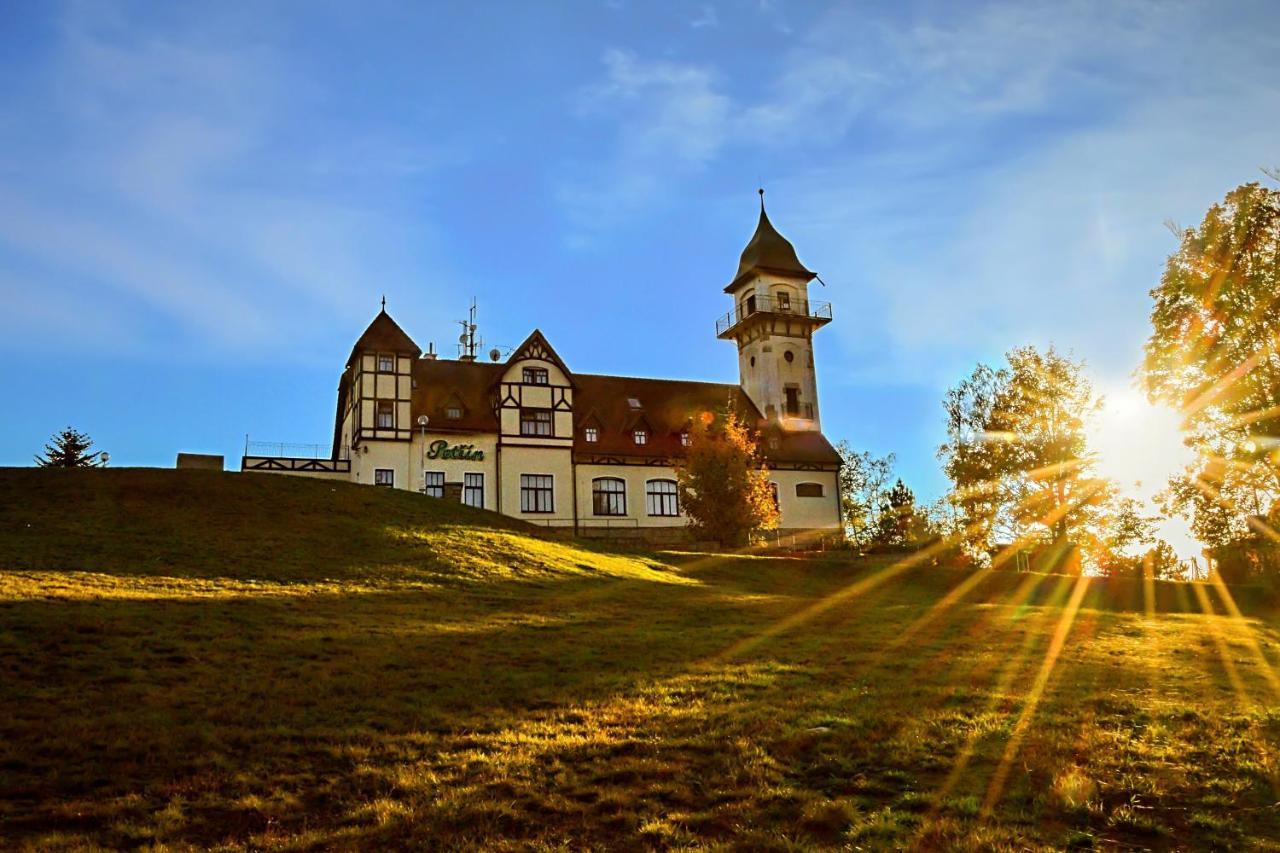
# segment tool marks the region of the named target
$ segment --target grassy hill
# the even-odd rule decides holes
[[[6,846],[57,847],[645,847],[1053,849],[1061,846],[1280,849],[1280,635],[1275,614],[1214,586],[1162,584],[1150,592],[1064,577],[925,570],[895,561],[615,553],[547,538],[517,521],[400,492],[279,477],[198,472],[0,470],[0,837]]]

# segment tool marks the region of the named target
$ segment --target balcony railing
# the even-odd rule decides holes
[[[772,296],[752,296],[741,302],[736,310],[729,312],[718,320],[716,324],[717,335],[720,336],[747,318],[760,314],[764,314],[799,317],[814,321],[821,326],[832,319],[831,304],[826,302],[818,303],[801,300],[780,299]]]

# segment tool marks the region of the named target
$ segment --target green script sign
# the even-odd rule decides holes
[[[484,451],[476,450],[472,444],[450,446],[446,440],[436,440],[431,443],[426,455],[426,459],[454,459],[466,461],[484,461]]]

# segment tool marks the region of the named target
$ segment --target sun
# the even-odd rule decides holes
[[[1153,513],[1156,509],[1154,496],[1165,488],[1171,476],[1183,470],[1195,457],[1195,452],[1185,444],[1180,414],[1165,406],[1153,405],[1134,390],[1123,389],[1104,394],[1104,407],[1086,426],[1089,445],[1097,455],[1099,474],[1114,481],[1122,494],[1137,500]],[[1201,547],[1193,538],[1184,518],[1163,518],[1157,529],[1157,535],[1172,545],[1181,558],[1197,557]]]
[[[1114,481],[1124,494],[1145,501],[1149,500],[1166,485],[1170,477],[1180,471],[1192,460],[1195,453],[1185,445],[1181,417],[1173,410],[1165,406],[1151,404],[1135,391],[1122,390],[1104,395],[1104,406],[1087,426],[1089,445],[1097,454],[1100,474]]]

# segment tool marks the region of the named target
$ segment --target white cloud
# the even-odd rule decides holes
[[[121,303],[158,311],[169,323],[133,328],[151,340],[135,343],[172,347],[175,328],[186,353],[207,352],[248,359],[309,357],[306,334],[371,308],[380,292],[406,291],[427,299],[420,284],[410,288],[410,253],[427,251],[433,242],[428,224],[399,217],[394,189],[459,161],[459,154],[374,125],[286,143],[295,101],[310,95],[310,83],[289,74],[271,50],[256,42],[218,41],[199,27],[144,28],[105,5],[72,5],[67,9],[39,114],[50,116],[49,144],[11,153],[17,168],[0,193],[0,250],[11,281],[40,280],[40,275],[74,276],[99,314]],[[50,295],[22,297],[33,303],[31,335],[57,322]],[[284,344],[279,319],[286,318],[304,338]]]
[[[601,59],[606,73],[601,81],[583,90],[576,99],[577,114],[583,118],[608,121],[614,135],[613,154],[587,175],[576,175],[562,186],[559,196],[569,211],[577,239],[588,240],[590,233],[611,228],[637,208],[653,200],[660,188],[683,175],[700,170],[720,152],[729,131],[731,101],[721,90],[716,73],[700,65],[663,60],[645,61],[624,50],[607,50]]]

